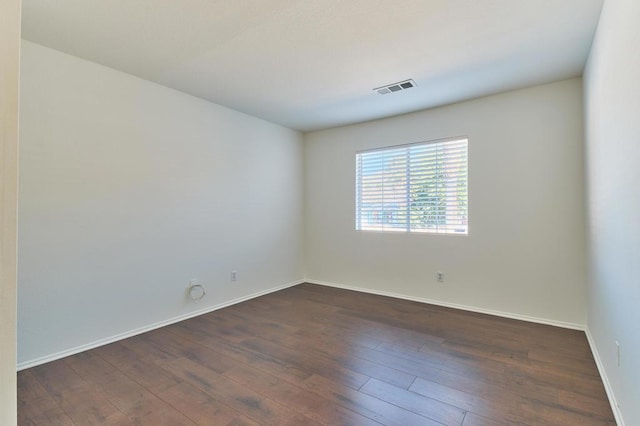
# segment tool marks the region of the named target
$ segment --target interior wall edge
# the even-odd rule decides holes
[[[202,315],[259,297],[265,295],[304,283],[304,279],[295,281],[275,286],[268,289],[237,298],[178,316],[121,333],[86,344],[55,353],[19,363],[16,371],[20,371],[70,356],[131,337]]]
[[[3,0],[0,4],[0,425],[11,425],[17,423],[17,392],[15,368],[16,362],[17,336],[16,332],[17,316],[17,212],[19,121],[20,83],[20,64],[21,46],[20,42],[21,14],[21,0]]]
[[[607,375],[606,370],[600,356],[594,339],[588,326],[584,330],[592,353],[599,373],[602,381],[614,415],[618,426],[626,426],[620,409],[617,402],[614,392]]]

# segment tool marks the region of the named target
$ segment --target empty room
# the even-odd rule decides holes
[[[640,425],[640,78],[640,2],[636,0],[431,0],[381,1],[347,0],[138,1],[4,0],[0,6],[0,135],[1,157],[0,425]]]

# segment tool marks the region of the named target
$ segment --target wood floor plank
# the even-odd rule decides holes
[[[283,346],[257,338],[252,338],[243,341],[242,345],[256,352],[272,354],[279,359],[284,360],[291,365],[296,365],[305,368],[314,373],[333,380],[351,388],[358,389],[370,378],[365,375],[349,369],[345,368],[338,363],[325,358],[312,355],[308,353],[289,349]]]
[[[205,425],[215,420],[216,424],[225,425],[239,424],[254,425],[260,424],[236,410],[218,401],[212,397],[189,383],[183,382],[160,392],[159,397],[198,424]]]
[[[583,414],[596,416],[605,419],[610,415],[611,409],[607,399],[603,396],[597,398],[563,390],[559,390],[557,400],[560,406]]]
[[[93,388],[90,383],[85,380],[69,367],[64,359],[41,366],[35,367],[30,370],[42,386],[74,423],[79,424],[104,424],[116,421],[122,418],[123,414],[107,399],[105,395]]]
[[[171,348],[158,346],[149,341],[148,332],[140,335],[120,341],[119,343],[134,353],[140,359],[158,364],[160,364],[174,360],[180,357],[179,353],[172,352]]]
[[[333,360],[314,355],[307,351],[298,351],[287,348],[286,344],[280,342],[274,343],[259,337],[252,337],[256,334],[228,327],[223,331],[208,325],[204,322],[199,329],[199,335],[204,334],[210,347],[215,350],[219,345],[221,341],[249,350],[256,354],[266,353],[276,359],[278,363],[284,364],[289,368],[293,368],[299,371],[306,371],[332,378],[357,389],[370,377],[347,368]]]
[[[423,346],[418,352],[399,345],[390,345],[384,344],[373,350],[362,350],[363,356],[381,356],[373,354],[383,353],[395,360],[403,360],[430,368],[436,368],[456,373],[464,372],[465,374],[480,378],[500,378],[504,376],[505,368],[511,361],[500,361],[492,357],[488,357],[467,351],[460,352],[452,350],[445,346],[441,345],[427,349]],[[480,348],[477,352],[484,351]]]
[[[535,361],[548,364],[551,366],[559,367],[568,370],[595,377],[596,379],[599,378],[596,365],[593,359],[586,358],[578,356],[572,356],[552,350],[545,350],[538,348],[528,350],[528,358]]]
[[[147,398],[140,399],[133,405],[128,408],[125,413],[130,420],[132,424],[153,426],[158,425],[174,426],[175,425],[195,425],[196,423],[192,421],[184,414],[176,410],[164,401],[154,396],[149,395]]]
[[[349,409],[373,420],[385,425],[396,425],[400,426],[411,425],[422,425],[429,426],[442,425],[442,423],[415,413],[388,402],[347,387],[338,385],[327,379],[321,376],[314,375],[305,381],[306,388],[328,399],[337,405],[341,405]]]
[[[258,336],[267,340],[297,351],[306,353],[318,357],[323,357],[335,361],[344,367],[369,377],[373,377],[406,389],[416,377],[384,365],[374,363],[357,356],[358,346],[351,343],[349,339],[341,339],[326,333],[321,335],[309,333],[303,333],[297,328],[261,320],[260,317],[244,313],[246,314],[235,315],[243,320],[243,333],[249,336]],[[267,330],[262,329],[263,324],[268,326]]]
[[[370,361],[363,357],[358,356],[359,348],[351,345],[347,342],[328,341],[324,342],[304,339],[294,345],[290,345],[292,349],[302,351],[308,351],[318,355],[329,358],[339,363],[346,368],[369,377],[375,378],[405,389],[409,387],[417,377],[388,366]]]
[[[467,412],[463,421],[462,426],[505,426],[508,424],[512,425],[516,423],[503,423],[490,419],[482,417],[470,412]]]
[[[464,417],[465,411],[459,408],[408,390],[397,387],[375,379],[371,379],[359,390],[362,392],[388,402],[412,412],[437,421],[447,425],[461,425]]]
[[[127,376],[146,389],[154,393],[158,393],[168,388],[181,383],[182,381],[166,371],[166,370],[151,363],[140,360],[128,364],[119,366],[120,370]]]
[[[124,365],[128,365],[134,362],[141,360],[141,357],[135,352],[123,345],[121,340],[116,342],[112,343],[92,349],[90,352],[102,358],[106,361],[115,366]]]
[[[519,413],[523,423],[532,425],[559,426],[573,425],[588,426],[616,426],[614,418],[602,418],[595,416],[585,415],[557,405],[551,405],[532,400],[520,404]]]
[[[495,422],[512,423],[517,421],[517,415],[513,414],[517,407],[517,399],[507,395],[498,396],[494,395],[479,396],[474,394],[451,388],[421,378],[417,378],[409,390],[418,394],[436,399],[450,405],[458,407],[470,413],[492,420]]]
[[[366,328],[357,326],[347,321],[341,321],[336,317],[332,317],[331,327],[328,327],[326,319],[316,319],[312,317],[311,310],[306,305],[300,306],[296,306],[297,312],[287,311],[276,311],[264,305],[257,308],[253,307],[250,313],[262,321],[266,318],[275,319],[280,322],[293,325],[299,325],[299,330],[293,334],[304,337],[310,334],[321,339],[328,338],[336,338],[350,342],[354,342],[365,347],[374,348],[384,342],[381,330],[371,327]],[[397,336],[390,333],[392,339]]]
[[[120,371],[99,357],[86,353],[81,353],[66,358],[65,361],[75,373],[90,384],[92,389],[99,390],[105,397],[109,401],[120,410],[124,412],[139,401],[144,399],[149,396],[149,392],[137,383],[125,375]]]
[[[421,377],[427,380],[460,390],[472,393],[476,395],[482,395],[489,392],[493,395],[501,395],[508,391],[505,387],[509,378],[502,375],[487,374],[483,375],[465,363],[456,364],[454,359],[446,365],[440,365],[429,360],[425,362],[420,362],[395,354],[374,350],[361,350],[361,355],[372,361],[391,366],[401,371]]]
[[[56,402],[40,384],[30,371],[24,371],[19,374],[17,378],[18,410],[18,423],[26,425],[58,425],[65,426],[74,424],[64,411],[60,408]]]
[[[323,334],[314,333],[307,330],[303,331],[295,331],[295,338],[284,342],[278,339],[278,343],[291,349],[309,354],[334,360],[344,367],[366,376],[376,378],[400,387],[408,388],[415,379],[413,375],[405,373],[394,368],[372,362],[358,356],[359,347],[366,347],[354,342],[348,338],[338,338],[330,332]],[[259,317],[246,316],[248,321],[258,322]]]
[[[184,425],[195,424],[181,413],[176,411],[169,405],[160,399],[152,392],[98,356],[88,352],[66,358],[66,362],[77,374],[91,384],[93,389],[98,389],[105,397],[110,402],[135,424],[162,425],[174,425],[179,424]]]
[[[236,345],[229,343],[222,339],[213,336],[199,329],[191,329],[187,327],[178,325],[166,329],[171,333],[177,334],[186,338],[195,339],[199,341],[205,347],[224,357],[230,358],[240,362],[249,364],[265,372],[275,374],[292,382],[302,382],[311,375],[306,369],[290,364],[271,355],[266,353],[258,353],[246,348],[242,348]]]
[[[597,378],[591,375],[582,375],[578,373],[568,371],[555,367],[550,367],[546,365],[537,365],[533,366],[507,367],[507,374],[513,378],[514,390],[521,392],[531,389],[531,385],[537,385],[555,389],[578,393],[586,396],[602,398],[606,395],[601,381]]]
[[[321,333],[329,330],[333,333],[337,332],[347,336],[349,340],[356,341],[360,344],[374,349],[376,344],[384,342],[394,342],[398,339],[403,337],[421,344],[426,342],[421,340],[427,336],[428,341],[432,340],[434,336],[428,336],[408,330],[397,328],[381,322],[372,321],[351,315],[329,305],[303,299],[299,303],[285,310],[277,310],[264,301],[262,304],[254,303],[251,312],[266,317],[277,318],[278,320],[286,323],[299,325],[302,330],[314,330]],[[376,342],[372,345],[367,343],[370,341]]]
[[[308,284],[302,284],[18,373],[18,417],[20,425],[165,425],[350,425],[461,425],[466,426],[527,425],[615,425],[614,417],[587,341],[583,332],[385,297]]]
[[[180,335],[172,333],[165,332],[159,333],[149,333],[146,337],[152,344],[157,345],[165,349],[169,349],[173,352],[198,363],[203,366],[221,374],[237,365],[237,361],[225,355],[221,355],[210,348]]]
[[[369,419],[343,407],[332,404],[324,398],[307,390],[298,387],[278,378],[247,366],[243,366],[231,370],[225,373],[227,377],[260,393],[268,395],[276,401],[293,409],[323,424],[330,425],[369,425],[378,424]]]
[[[166,364],[165,368],[208,394],[217,400],[229,406],[262,424],[282,425],[292,418],[301,418],[296,412],[254,391],[208,369],[186,358],[179,358]],[[307,424],[317,423],[309,418],[305,418]]]

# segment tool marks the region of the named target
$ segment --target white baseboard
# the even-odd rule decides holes
[[[473,312],[492,315],[507,318],[548,325],[564,328],[583,331],[586,329],[585,325],[542,318],[523,315],[514,313],[498,311],[494,310],[459,304],[436,300],[417,297],[401,294],[377,290],[322,281],[307,279],[305,282],[326,286],[361,292],[390,297],[412,301],[457,309]]]
[[[585,333],[592,353],[595,361],[607,395],[618,426],[625,426],[621,411],[618,405],[612,388],[609,381],[603,364],[598,351],[594,340],[589,328],[586,326]]]
[[[31,360],[22,362],[18,364],[17,369],[19,371],[69,356],[92,349],[137,335],[207,313],[233,305],[261,296],[307,282],[304,280],[300,280],[293,282],[287,283],[225,302],[181,315],[162,321],[102,339],[86,344]]]

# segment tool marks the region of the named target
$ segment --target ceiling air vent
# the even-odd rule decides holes
[[[408,79],[400,82],[394,83],[376,88],[372,89],[382,95],[397,92],[415,87],[416,83],[412,79]]]

